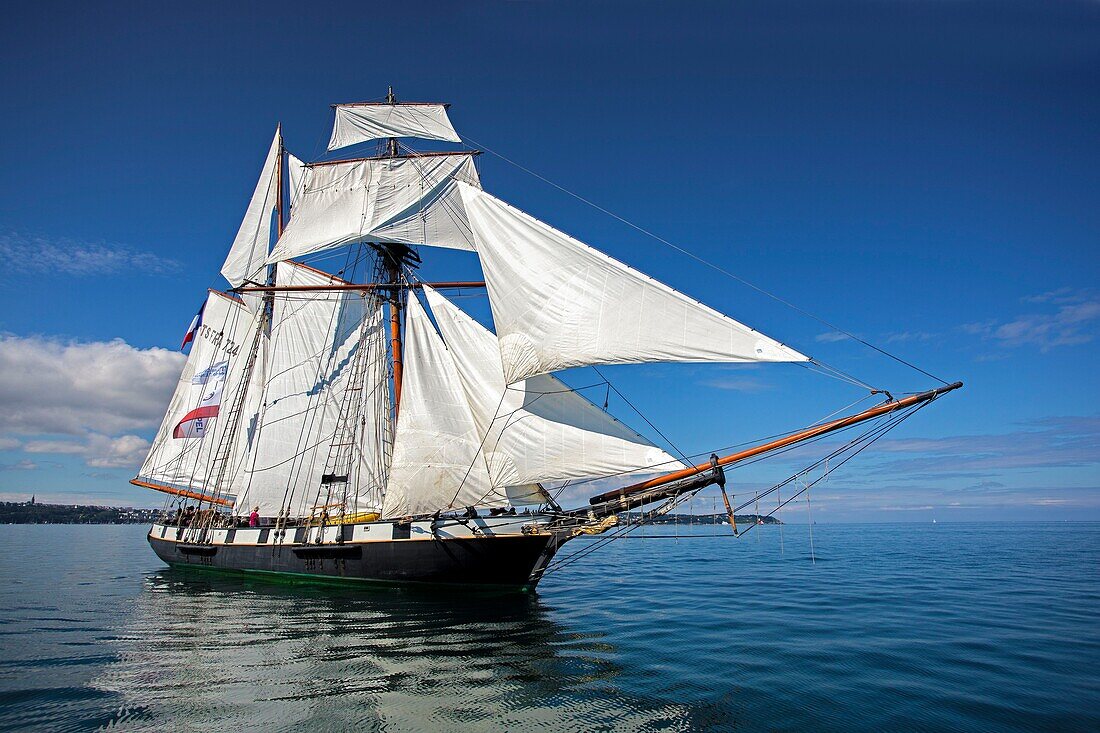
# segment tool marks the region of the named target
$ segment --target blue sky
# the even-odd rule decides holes
[[[966,380],[967,388],[924,411],[814,491],[817,521],[993,519],[1100,519],[1100,341],[1100,137],[1100,5],[1093,3],[874,2],[731,3],[440,3],[368,8],[361,4],[113,4],[35,3],[9,8],[1,34],[0,252],[8,268],[0,294],[0,395],[7,421],[0,429],[0,495],[109,503],[156,503],[157,498],[125,484],[158,420],[181,361],[173,352],[206,287],[223,285],[216,272],[234,234],[276,123],[282,121],[288,147],[302,158],[319,158],[329,135],[332,102],[380,97],[391,83],[401,98],[450,101],[452,122],[469,143],[496,151],[637,224],[948,380]],[[765,332],[875,385],[902,392],[932,386],[932,382],[593,209],[488,153],[478,163],[485,189]],[[702,452],[803,425],[863,396],[858,389],[791,367],[681,366],[615,367],[604,372],[678,447]],[[474,256],[425,250],[425,277],[476,277]],[[782,477],[792,463],[734,473],[741,493]],[[638,428],[646,426],[613,399],[611,409]],[[476,314],[485,307],[477,298],[462,301]]]

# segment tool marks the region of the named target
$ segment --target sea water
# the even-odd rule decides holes
[[[435,591],[289,586],[167,568],[148,549],[142,526],[0,526],[0,730],[40,730],[489,731],[653,730],[932,731],[1100,730],[1100,523],[814,525],[812,553],[808,526],[759,526],[738,540],[723,526],[653,527],[636,537],[620,540],[546,577],[535,595],[467,595]],[[566,555],[599,540],[585,537],[566,546]]]

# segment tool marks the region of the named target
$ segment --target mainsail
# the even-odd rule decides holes
[[[138,476],[138,481],[157,489],[171,493],[214,498],[214,494],[231,494],[230,486],[214,486],[219,474],[231,478],[243,461],[241,450],[230,450],[226,471],[215,465],[215,458],[230,427],[225,413],[238,397],[244,380],[244,367],[257,325],[257,317],[237,299],[216,291],[209,291],[202,321],[164,418]]]
[[[566,368],[589,365],[658,362],[766,362],[807,361],[808,357],[710,308],[534,218],[475,187],[458,184],[486,281],[507,383]]]
[[[426,103],[355,103],[336,105],[334,125],[328,148],[332,150],[375,139],[406,137],[453,142],[462,142],[450,122],[446,110],[446,105]]]
[[[357,432],[358,447],[349,483],[349,511],[376,510],[385,474],[385,438],[372,428],[388,410],[381,311],[378,303],[356,292],[313,291],[276,298],[273,309],[266,378],[256,433],[241,479],[239,506],[257,506],[268,516],[288,509],[296,515],[308,514],[319,488],[345,399],[362,400],[350,415],[364,415],[363,423],[372,429]],[[276,281],[285,286],[321,286],[345,283],[337,278],[295,263],[279,263]],[[362,390],[347,394],[355,359],[366,359]]]
[[[267,261],[272,263],[344,245],[367,241],[376,241],[470,250],[474,248],[458,188],[460,181],[476,188],[480,183],[471,152],[450,154],[364,159],[307,165],[300,173],[301,181],[292,184],[292,218]]]

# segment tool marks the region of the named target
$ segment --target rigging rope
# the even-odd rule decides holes
[[[564,193],[605,214],[633,229],[711,268],[772,299],[873,350],[945,385],[949,383],[948,382],[885,350],[876,346],[857,336],[730,271],[699,256],[644,228],[543,176],[485,145],[467,136],[468,140],[480,148]]]

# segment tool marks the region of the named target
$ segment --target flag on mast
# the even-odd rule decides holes
[[[180,350],[182,351],[186,348],[187,344],[193,341],[197,334],[198,329],[202,325],[203,315],[206,303],[205,299],[194,317],[189,327],[181,344]]]

